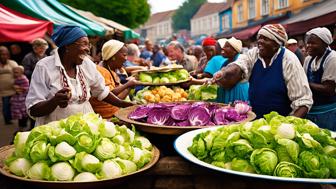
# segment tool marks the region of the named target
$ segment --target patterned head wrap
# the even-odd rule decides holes
[[[272,40],[273,40],[281,46],[285,45],[287,41],[288,38],[287,35],[285,28],[280,24],[269,24],[264,26],[259,30],[258,35],[258,36],[262,35]]]

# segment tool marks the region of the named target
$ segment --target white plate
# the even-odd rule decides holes
[[[256,174],[242,172],[230,170],[218,167],[215,166],[202,161],[196,158],[193,154],[188,151],[188,147],[192,146],[192,141],[195,136],[200,133],[210,130],[218,129],[218,127],[214,127],[210,128],[207,128],[195,130],[186,133],[180,136],[175,140],[174,145],[175,149],[181,156],[190,161],[201,166],[214,170],[226,173],[243,176],[257,178],[261,179],[265,179],[281,181],[292,182],[313,183],[334,184],[336,184],[336,179],[324,179],[302,178],[288,178],[272,176]]]

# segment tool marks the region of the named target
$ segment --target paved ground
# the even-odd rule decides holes
[[[2,113],[2,108],[1,99],[0,101],[0,113],[1,111],[0,120],[0,147],[7,145],[9,145],[11,141],[13,138],[14,133],[18,130],[18,125],[16,120],[12,120],[13,124],[9,125],[5,125]]]

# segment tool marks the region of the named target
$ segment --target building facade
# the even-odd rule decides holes
[[[256,22],[261,20],[265,20],[269,18],[276,18],[285,15],[295,14],[304,8],[310,6],[315,3],[322,1],[323,0],[235,0],[232,5],[232,27],[233,29],[246,27]]]
[[[154,42],[157,42],[162,39],[166,39],[170,38],[173,34],[172,21],[172,16],[174,15],[175,11],[176,10],[173,10],[169,11],[161,12],[153,14],[150,18],[140,29],[142,37],[146,38]]]
[[[208,3],[208,2],[203,4],[192,18],[190,22],[191,28],[191,36],[198,36],[203,34],[208,35],[212,35],[217,33],[220,32],[220,22],[219,13],[225,8],[226,4],[224,3]]]

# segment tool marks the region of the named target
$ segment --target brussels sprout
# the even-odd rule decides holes
[[[83,172],[75,176],[75,178],[73,180],[77,182],[89,182],[96,181],[98,180],[96,176],[93,174],[89,172]]]
[[[101,168],[102,164],[99,160],[99,159],[92,155],[84,152],[81,152],[76,154],[74,161],[72,161],[72,166],[79,172],[85,172],[85,171],[94,173],[98,172]]]
[[[53,180],[62,181],[71,181],[75,174],[75,172],[74,170],[69,163],[65,162],[61,162],[54,164],[51,168],[51,176]]]
[[[231,165],[231,169],[237,171],[251,173],[255,173],[255,170],[254,169],[247,160],[239,159],[236,158],[232,160]]]
[[[103,138],[101,141],[101,142],[97,147],[94,153],[95,156],[102,161],[116,157],[117,148],[116,144],[112,143],[108,138]]]
[[[252,152],[250,159],[250,161],[256,172],[260,174],[273,175],[274,170],[277,164],[278,164],[278,160],[276,152],[274,150],[267,148],[263,148],[261,149],[257,149]]]
[[[142,71],[139,75],[139,79],[141,82],[152,83],[152,77],[150,75],[143,72]]]
[[[110,159],[112,160],[106,160],[102,165],[101,171],[98,174],[99,178],[104,179],[109,179],[121,176],[123,173],[121,166],[114,160]]]
[[[9,171],[18,176],[25,176],[27,171],[29,170],[32,165],[32,163],[28,160],[24,158],[19,158],[13,161],[9,164]]]
[[[51,176],[51,170],[47,163],[43,162],[36,162],[27,172],[27,176],[32,179],[39,180],[49,180]]]
[[[303,175],[303,171],[300,167],[295,164],[288,162],[282,161],[284,162],[280,162],[276,167],[274,172],[274,176],[287,177],[293,178],[302,177]]]

